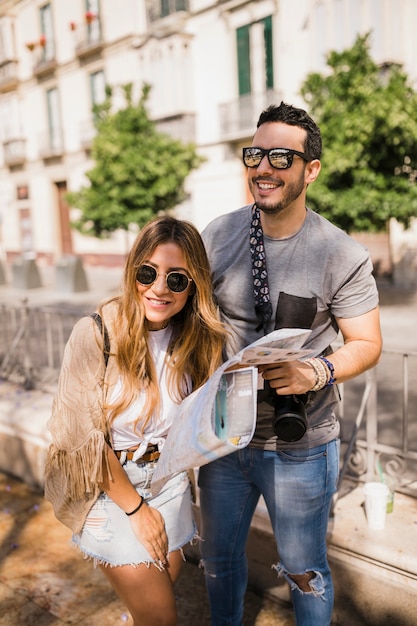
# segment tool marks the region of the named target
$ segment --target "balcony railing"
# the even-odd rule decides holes
[[[195,114],[191,113],[178,113],[180,114],[170,116],[155,120],[158,131],[165,133],[171,136],[172,138],[180,140],[186,143],[195,143],[196,132],[195,131]]]
[[[191,113],[181,113],[154,120],[158,131],[165,133],[175,139],[181,140],[186,143],[194,143],[196,134],[195,131],[195,114]],[[92,147],[93,140],[97,133],[97,130],[91,120],[82,122],[80,128],[80,142],[81,146],[84,150],[88,150]]]
[[[168,16],[183,12],[187,12],[189,9],[189,0],[146,0],[147,13],[149,22],[154,22]]]
[[[61,129],[57,128],[43,133],[39,136],[39,156],[44,159],[50,159],[62,156],[64,151],[63,141],[63,137]]]
[[[87,24],[76,31],[76,41],[75,50],[76,54],[80,60],[84,59],[89,56],[100,54],[103,48],[104,44],[101,33],[100,23],[97,21]]]
[[[18,83],[18,65],[16,61],[8,59],[4,59],[0,61],[0,92],[5,92],[10,91],[17,88]]]
[[[17,139],[11,139],[7,140],[3,143],[4,155],[5,164],[10,167],[18,166],[23,164],[26,159],[26,140],[22,138]]]
[[[54,72],[57,66],[57,62],[55,54],[55,45],[53,40],[47,40],[44,46],[40,46],[32,52],[34,59],[33,72],[36,77],[40,79]]]
[[[237,141],[253,134],[260,114],[265,108],[271,104],[279,104],[282,99],[282,94],[273,90],[269,90],[262,93],[247,94],[242,96],[237,99],[220,105],[219,110],[221,136],[226,140],[233,141]]]
[[[97,135],[97,130],[94,125],[92,120],[88,120],[80,123],[80,141],[81,147],[85,150],[90,150],[95,136]]]

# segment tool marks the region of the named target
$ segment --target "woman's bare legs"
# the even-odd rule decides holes
[[[100,566],[115,591],[132,615],[134,626],[177,626],[177,615],[173,584],[179,576],[183,559],[181,551],[178,550],[169,554],[168,565],[162,572],[153,565],[142,564],[135,567],[127,565],[115,567]]]

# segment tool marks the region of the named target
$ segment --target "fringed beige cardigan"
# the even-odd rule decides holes
[[[110,442],[110,433],[103,415],[103,407],[118,378],[118,372],[114,357],[110,356],[106,368],[103,352],[103,339],[95,321],[90,317],[84,317],[75,324],[65,349],[63,361],[58,383],[58,390],[53,402],[52,415],[48,425],[53,441],[48,452],[45,470],[45,496],[52,504],[57,519],[76,533],[80,531],[88,512],[100,493],[99,484],[103,479],[103,461],[107,464],[106,442]],[[114,353],[114,340],[112,329],[117,305],[111,304],[104,307],[103,320],[109,333],[111,349]]]

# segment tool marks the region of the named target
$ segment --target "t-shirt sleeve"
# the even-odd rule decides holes
[[[331,305],[331,311],[334,316],[345,319],[360,316],[370,311],[378,306],[379,300],[378,292],[375,280],[372,272],[373,270],[372,263],[366,251],[364,251],[363,259],[351,271],[345,278],[336,292],[333,297]]]

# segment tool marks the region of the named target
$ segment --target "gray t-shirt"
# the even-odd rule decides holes
[[[305,328],[313,330],[304,347],[310,349],[317,355],[331,352],[330,344],[339,336],[335,317],[352,318],[368,312],[378,306],[378,293],[372,273],[372,265],[367,250],[341,230],[313,211],[307,209],[306,219],[298,232],[289,238],[276,240],[264,236],[269,287],[273,312],[268,332],[278,328]],[[249,205],[217,218],[206,227],[202,234],[211,264],[215,293],[223,320],[233,331],[227,357],[264,335],[262,330],[257,330],[259,322],[255,312],[249,234],[253,205]],[[327,387],[318,393],[311,393],[307,407],[308,429],[304,437],[297,442],[287,443],[277,439],[272,429],[273,407],[269,400],[272,392],[262,391],[258,392],[258,414],[256,431],[251,446],[270,450],[313,447],[334,439],[339,433],[339,426],[335,412],[338,400],[336,387]]]

